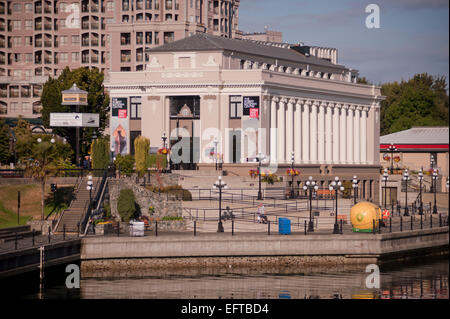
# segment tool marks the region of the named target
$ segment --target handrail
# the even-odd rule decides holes
[[[100,204],[100,199],[103,199],[104,195],[104,189],[106,188],[108,175],[108,171],[104,170],[102,178],[100,185],[97,189],[97,191],[96,195],[94,199],[94,205],[97,204],[97,211]],[[88,208],[85,213],[83,220],[80,225],[81,226],[82,234],[85,235],[87,234],[87,231],[90,224],[90,218],[92,214],[93,210],[93,208],[90,202]]]

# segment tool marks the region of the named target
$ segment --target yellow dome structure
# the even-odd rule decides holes
[[[381,210],[378,206],[373,204],[369,202],[359,202],[351,208],[350,214],[350,218],[352,223],[354,233],[355,232],[373,232],[374,221],[375,219],[375,227],[378,228],[379,226],[379,220],[382,220],[382,214]]]

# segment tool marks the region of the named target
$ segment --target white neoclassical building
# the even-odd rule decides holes
[[[112,72],[106,84],[112,99],[110,125],[112,142],[118,146],[115,151],[133,152],[133,141],[139,134],[150,138],[151,146],[156,149],[162,146],[161,136],[164,132],[169,138],[172,151],[171,158],[176,167],[187,169],[212,169],[217,161],[223,162],[223,169],[238,174],[246,174],[254,164],[247,161],[260,154],[266,157],[265,163],[280,174],[293,165],[301,171],[300,184],[302,178],[311,175],[325,185],[337,174],[344,180],[351,180],[354,174],[360,179],[360,197],[369,198],[377,201],[380,163],[379,156],[379,130],[381,93],[379,87],[356,84],[357,72],[338,64],[336,58],[314,56],[308,47],[266,43],[257,41],[230,39],[203,34],[198,34],[191,37],[165,45],[148,51],[150,62],[142,72]]]

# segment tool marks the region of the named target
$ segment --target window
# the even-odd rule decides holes
[[[60,62],[66,63],[67,61],[68,63],[68,53],[60,53]]]
[[[21,10],[21,4],[19,3],[15,3],[13,6],[13,11],[16,12],[20,12]]]
[[[174,32],[164,32],[164,44],[170,43],[174,41]]]
[[[26,30],[32,30],[33,28],[33,20],[26,20],[24,21],[25,29]]]
[[[121,62],[131,62],[131,50],[121,50]]]
[[[145,40],[146,44],[152,44],[152,32],[145,32]]]
[[[143,43],[143,32],[137,32],[136,35],[136,44],[138,45],[142,45]]]
[[[72,44],[79,44],[80,42],[80,36],[78,35],[73,35],[72,38]]]
[[[242,116],[242,97],[240,96],[230,96],[230,102],[229,115],[230,119],[240,119]]]
[[[108,1],[106,6],[106,10],[109,11],[114,11],[114,1]]]
[[[154,43],[155,45],[159,45],[159,32],[155,32],[154,37]]]
[[[131,34],[129,33],[121,33],[121,45],[130,45],[131,41]]]
[[[31,53],[26,53],[24,54],[25,56],[25,62],[32,63],[33,61],[33,54]]]
[[[13,30],[20,30],[21,28],[21,20],[14,20],[13,23]]]
[[[128,11],[129,9],[129,0],[122,0],[122,11]]]
[[[20,47],[22,43],[22,38],[20,37],[13,37],[13,41],[14,47]]]
[[[80,60],[80,53],[78,52],[72,52],[72,62],[76,62]]]
[[[141,106],[142,102],[141,101],[141,97],[130,97],[130,113],[131,111],[130,118],[133,119],[141,119]]]
[[[10,105],[10,111],[13,112],[19,112],[19,103],[17,102],[11,102]]]
[[[61,45],[63,46],[68,44],[68,37],[66,36],[61,36],[60,39]]]
[[[131,67],[121,67],[120,70],[122,72],[130,72],[131,71]]]
[[[26,14],[27,13],[32,13],[33,11],[33,4],[31,3],[26,3],[24,6]]]
[[[23,102],[22,105],[22,112],[25,113],[32,113],[32,107],[30,102]]]

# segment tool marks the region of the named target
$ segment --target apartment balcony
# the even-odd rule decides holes
[[[82,46],[89,46],[90,45],[89,40],[90,39],[83,39],[82,42]]]
[[[89,57],[82,57],[82,62],[81,60],[82,64],[88,64],[89,62]]]
[[[91,8],[91,12],[95,13],[99,11],[99,6],[97,5],[92,5]]]
[[[52,30],[52,24],[44,24],[44,30],[48,30],[48,31]]]
[[[6,29],[4,24],[0,24],[0,31],[5,31],[5,29]]]
[[[94,46],[98,46],[99,44],[99,40],[91,40],[91,45]]]
[[[35,47],[42,47],[42,40],[36,40],[34,44]]]
[[[45,40],[44,42],[44,46],[47,47],[52,47],[52,41],[50,40]]]
[[[84,14],[85,13],[89,12],[89,6],[87,4],[83,4],[81,8],[81,10]]]
[[[91,29],[99,29],[99,23],[95,22],[91,24]]]
[[[35,8],[35,14],[41,14],[42,12],[42,5],[36,5]]]
[[[36,23],[35,26],[35,30],[38,31],[42,30],[42,23]]]
[[[45,58],[44,61],[45,64],[52,64],[52,62],[51,58]]]
[[[89,22],[87,21],[83,21],[82,24],[82,29],[84,30],[88,30],[89,28]]]
[[[52,12],[51,7],[46,6],[45,8],[44,6],[44,13],[47,14],[51,14]]]
[[[121,62],[126,63],[132,62],[131,61],[131,56],[122,56],[121,58]]]
[[[92,57],[91,59],[91,63],[98,63],[99,62],[99,58],[97,57]]]

